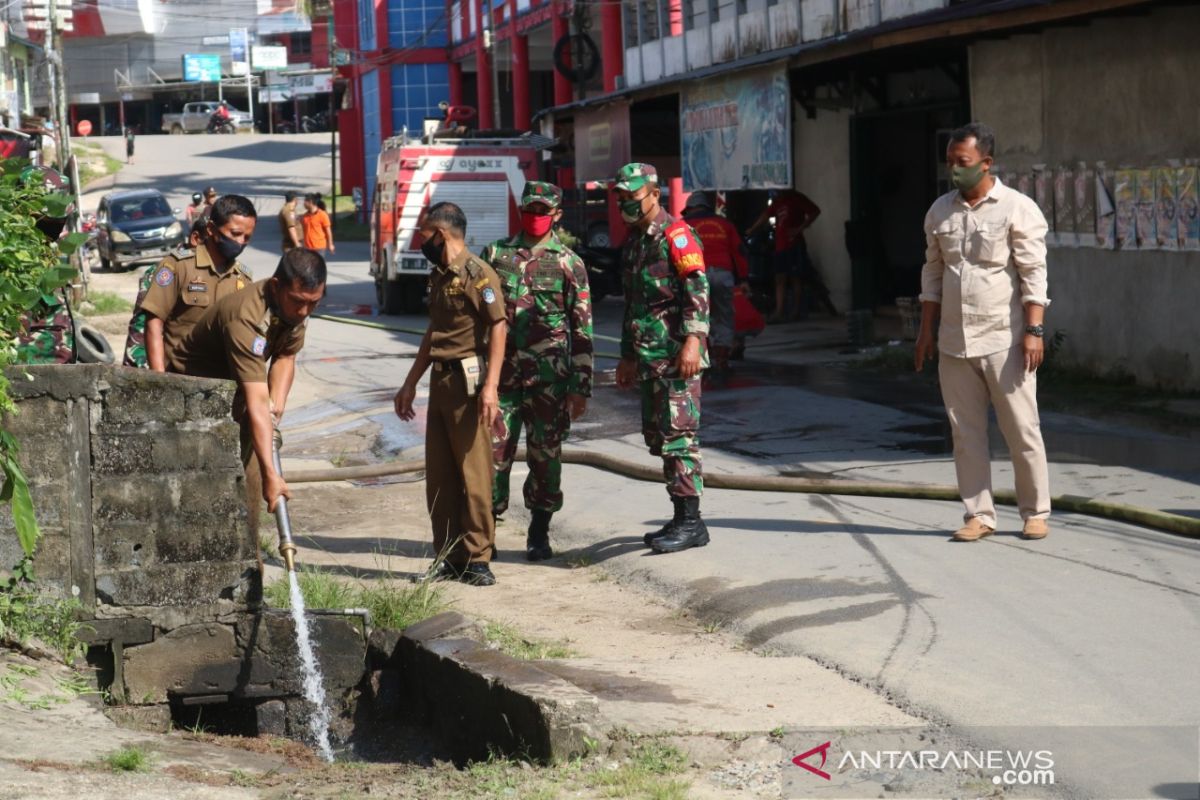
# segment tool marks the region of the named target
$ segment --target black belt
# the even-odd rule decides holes
[[[434,372],[451,371],[461,371],[461,361],[457,359],[450,360],[432,360],[432,368]]]

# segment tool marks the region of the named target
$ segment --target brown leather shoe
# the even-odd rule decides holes
[[[1025,520],[1023,527],[1022,538],[1029,540],[1044,539],[1048,534],[1048,526],[1045,519],[1037,518]]]
[[[954,541],[966,542],[975,541],[991,535],[995,529],[983,523],[978,517],[974,517],[967,521],[965,525],[954,533],[952,537]]]

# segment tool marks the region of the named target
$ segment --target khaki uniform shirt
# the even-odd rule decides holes
[[[493,324],[506,319],[506,306],[499,279],[493,268],[465,249],[448,267],[436,266],[430,276],[430,356],[435,360],[453,360],[486,353],[487,334]]]
[[[147,292],[138,309],[163,321],[164,350],[168,355],[176,349],[210,307],[223,298],[252,284],[252,276],[237,262],[223,273],[216,272],[207,248],[202,245],[194,251],[180,249],[167,256],[155,271]]]
[[[244,291],[222,299],[209,309],[178,348],[169,354],[168,367],[170,371],[194,376],[235,380],[241,383],[266,383],[268,375],[267,364],[273,358],[299,353],[304,343],[306,325],[289,326],[269,309],[265,295],[266,279],[253,284]]]
[[[972,208],[955,189],[936,200],[925,217],[926,259],[922,271],[920,300],[941,303],[939,349],[943,354],[961,358],[973,358],[1004,351],[1014,346],[1025,327],[1024,303],[1048,306],[1045,235],[1049,226],[1035,201],[995,180],[992,190]]]
[[[290,231],[295,231],[298,239],[303,245],[303,241],[297,223],[294,209],[285,204],[281,210],[278,216],[281,231],[282,243],[282,248],[284,252],[296,247],[290,234]]]

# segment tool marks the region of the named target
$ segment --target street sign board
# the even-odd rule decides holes
[[[183,81],[219,81],[221,77],[221,70],[220,57],[216,54],[206,53],[202,54],[183,54]]]
[[[92,131],[92,124],[89,120],[85,119],[79,121],[77,124],[77,133],[81,136],[85,137],[89,136]]]
[[[302,96],[332,92],[333,74],[328,72],[303,75],[296,75],[290,76],[291,93],[295,96]]]
[[[253,69],[261,71],[272,70],[282,70],[288,68],[287,57],[287,48],[282,46],[272,46],[255,45],[251,49]]]
[[[245,75],[249,67],[249,40],[247,28],[234,28],[229,31],[229,41],[233,75]]]

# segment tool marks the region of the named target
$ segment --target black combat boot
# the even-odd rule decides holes
[[[683,520],[684,514],[684,507],[683,502],[684,498],[672,496],[671,499],[674,506],[674,518],[658,530],[644,535],[643,540],[646,546],[651,546],[654,541],[666,536],[672,532],[674,525]]]
[[[708,529],[700,516],[699,505],[700,498],[696,496],[678,498],[682,506],[682,519],[673,522],[667,534],[652,541],[651,546],[656,552],[663,553],[677,552],[693,547],[705,546],[709,541]]]
[[[533,562],[547,560],[553,557],[553,552],[549,540],[549,527],[553,512],[544,510],[533,509],[532,518],[527,533],[527,560]]]

